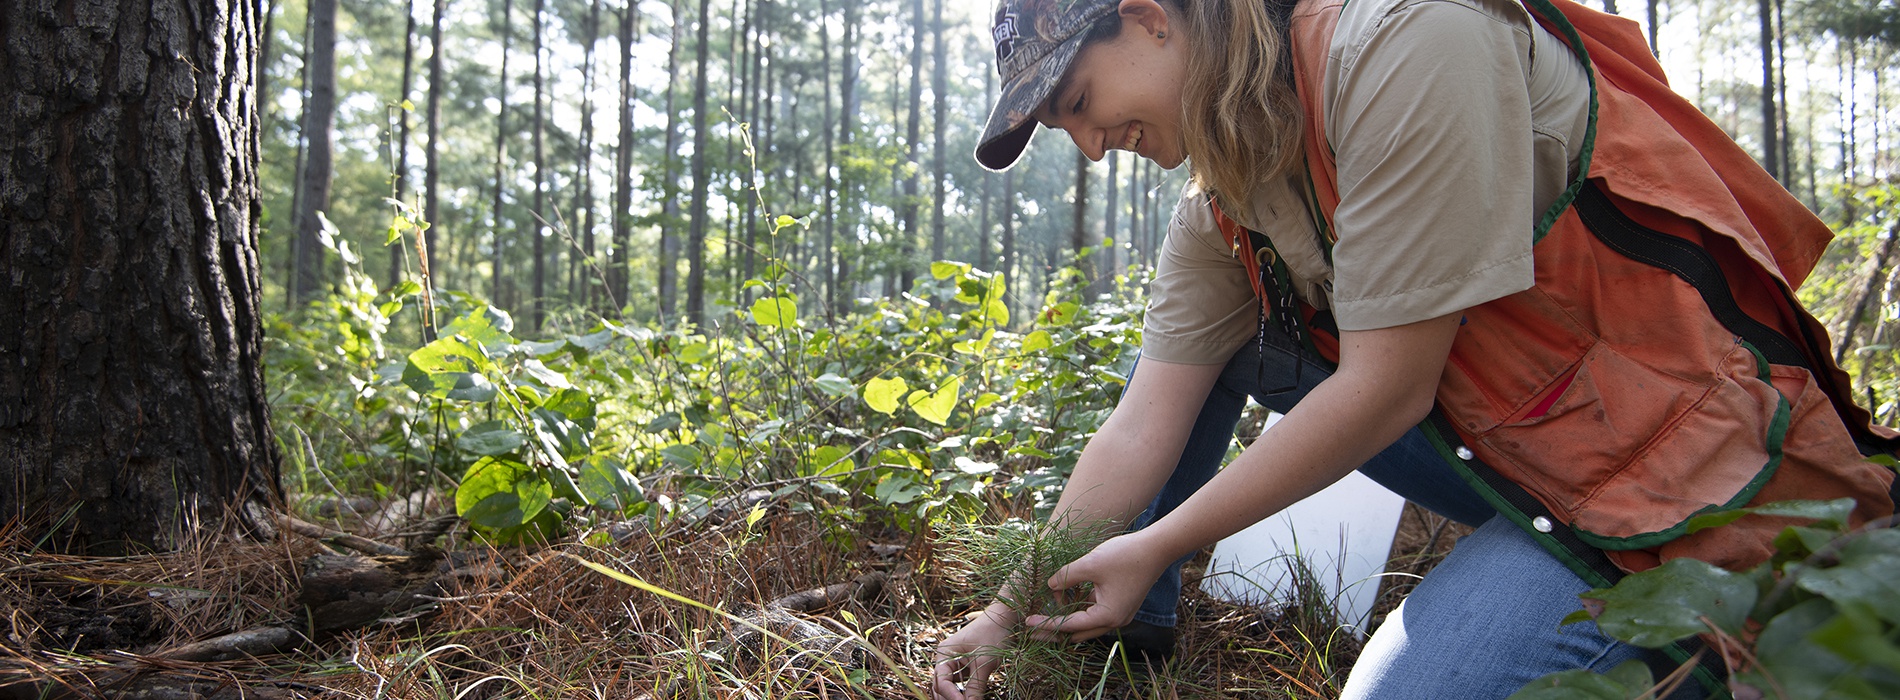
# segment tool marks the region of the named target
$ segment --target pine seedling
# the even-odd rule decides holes
[[[972,524],[948,526],[942,534],[945,559],[953,571],[961,571],[966,590],[973,592],[972,604],[982,606],[995,599],[1024,614],[1063,615],[1086,609],[1089,599],[1089,586],[1060,592],[1050,590],[1045,582],[1057,571],[1088,552],[1115,532],[1111,523],[1073,524],[1067,521],[1033,522],[1013,520],[1000,524]],[[1068,697],[1085,684],[1083,653],[1073,644],[1037,641],[1021,633],[1008,648],[989,651],[1002,661],[1000,685],[994,687],[998,697]]]

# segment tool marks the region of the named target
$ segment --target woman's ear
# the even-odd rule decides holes
[[[1165,39],[1169,32],[1169,17],[1167,11],[1155,0],[1121,0],[1117,12],[1123,19],[1125,28],[1129,21],[1141,27],[1145,34],[1157,40]]]

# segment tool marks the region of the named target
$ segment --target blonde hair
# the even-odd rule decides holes
[[[1161,0],[1175,9],[1186,30],[1187,73],[1183,88],[1182,136],[1184,149],[1190,159],[1190,176],[1203,190],[1245,201],[1259,184],[1286,174],[1303,162],[1302,132],[1303,112],[1292,77],[1291,59],[1286,36],[1268,11],[1267,2],[1291,0]]]

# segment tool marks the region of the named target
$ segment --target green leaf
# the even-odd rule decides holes
[[[521,363],[521,370],[529,377],[543,386],[553,389],[570,389],[574,387],[565,375],[548,367],[538,359],[529,359]]]
[[[813,449],[806,454],[800,466],[800,473],[804,476],[826,476],[847,474],[857,466],[848,457],[850,452],[846,448],[834,445],[825,445]]]
[[[493,457],[484,457],[469,468],[456,492],[457,514],[473,523],[493,529],[501,529],[522,525],[543,511],[552,499],[552,488],[548,481],[533,469],[517,461]]]
[[[1072,302],[1062,302],[1043,309],[1041,321],[1044,325],[1061,326],[1067,325],[1075,319],[1080,310],[1079,306]]]
[[[814,384],[822,393],[835,397],[843,397],[853,393],[854,387],[850,381],[833,373],[826,373],[815,379]]]
[[[416,282],[412,280],[404,280],[385,293],[385,295],[394,298],[402,298],[421,293],[421,286]]]
[[[972,411],[980,411],[1000,400],[1002,397],[996,393],[986,392],[977,397],[972,404]]]
[[[579,389],[564,389],[555,392],[543,403],[542,407],[559,413],[587,430],[593,430],[596,426],[596,404],[591,394]]]
[[[1583,669],[1553,673],[1537,679],[1510,696],[1506,700],[1634,700],[1647,697],[1646,693],[1653,685],[1652,675],[1644,662],[1633,660],[1622,663],[1605,674],[1599,674]]]
[[[1822,525],[1828,525],[1838,529],[1845,529],[1856,502],[1851,498],[1841,498],[1828,501],[1796,500],[1775,502],[1748,509],[1754,514],[1770,516],[1811,519]]]
[[[1819,633],[1824,640],[1830,638],[1828,627],[1838,614],[1834,605],[1826,599],[1812,599],[1795,606],[1768,621],[1756,639],[1755,653],[1760,665],[1738,674],[1732,680],[1763,691],[1766,697],[1846,699],[1873,700],[1900,697],[1900,685],[1892,674],[1882,674],[1843,658],[1812,638]]]
[[[929,492],[929,486],[918,484],[908,473],[898,473],[890,476],[876,486],[873,496],[885,505],[901,505],[909,503]]]
[[[908,401],[909,405],[919,416],[932,423],[939,425],[946,424],[956,404],[963,379],[959,376],[953,378],[933,392],[926,393],[920,390],[911,394]]]
[[[472,426],[463,432],[456,440],[457,447],[463,450],[477,455],[494,456],[506,454],[514,451],[526,443],[526,438],[519,432],[501,421],[487,421]]]
[[[1891,672],[1900,673],[1900,648],[1889,636],[1891,627],[1883,624],[1871,611],[1856,605],[1836,605],[1841,612],[1811,633],[1808,638],[1851,663],[1877,666]]]
[[[1592,590],[1581,595],[1586,600],[1600,601],[1603,607],[1596,620],[1599,629],[1609,636],[1649,648],[1658,648],[1676,640],[1709,630],[1701,618],[1732,634],[1739,634],[1759,591],[1746,575],[1730,572],[1698,560],[1680,558],[1671,560],[1654,569],[1629,575],[1612,588]]]
[[[1882,529],[1859,534],[1840,548],[1838,565],[1823,569],[1809,569],[1801,572],[1796,582],[1800,588],[1831,599],[1838,605],[1852,605],[1870,611],[1889,624],[1900,625],[1900,530]]]
[[[778,231],[792,226],[798,223],[798,220],[788,215],[779,215],[775,221],[774,234]]]
[[[564,339],[555,341],[524,341],[518,345],[536,357],[544,357],[560,353],[568,346]]]
[[[400,108],[406,112],[414,112],[415,106],[411,100],[405,99],[399,103]]]
[[[761,502],[753,507],[746,517],[746,529],[749,531],[763,518],[766,513],[765,503]]]
[[[557,467],[566,468],[568,458],[577,458],[592,452],[592,431],[584,429],[566,416],[543,407],[538,407],[530,411],[535,437],[543,451],[542,455],[550,459]]]
[[[618,511],[624,511],[632,504],[644,501],[644,495],[637,479],[617,460],[610,457],[596,455],[587,457],[580,465],[579,489],[584,496],[593,503],[606,505]]]
[[[753,321],[759,325],[783,328],[795,328],[798,315],[797,301],[795,297],[787,295],[762,297],[753,304],[750,311]]]
[[[512,317],[502,310],[489,306],[484,306],[454,320],[441,332],[444,337],[459,336],[484,348],[484,356],[491,357],[505,353],[516,341],[509,333],[513,327]]]
[[[402,382],[420,393],[434,397],[481,402],[493,399],[496,388],[479,372],[492,366],[486,358],[467,344],[453,337],[442,337],[409,354],[402,376]]]
[[[697,466],[703,458],[699,449],[691,445],[683,444],[674,444],[662,449],[661,454],[664,460],[672,465],[688,467]]]
[[[947,261],[936,261],[931,264],[930,268],[932,276],[936,279],[941,280],[967,273],[970,268],[969,264]]]
[[[892,414],[897,409],[900,399],[908,388],[907,382],[901,377],[881,378],[872,378],[866,385],[863,391],[864,400],[869,407],[881,413]]]
[[[1052,340],[1048,331],[1036,330],[1025,336],[1021,344],[1021,352],[1026,353],[1032,353],[1052,347]]]

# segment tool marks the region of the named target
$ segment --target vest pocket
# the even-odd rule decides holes
[[[1683,522],[1697,513],[1746,503],[1776,469],[1788,420],[1788,404],[1767,380],[1765,361],[1739,341],[1698,381],[1659,370],[1599,341],[1581,360],[1567,385],[1542,414],[1505,423],[1480,438],[1513,477],[1577,530],[1579,536],[1596,547],[1616,550],[1654,547],[1681,535]]]

